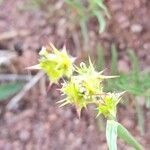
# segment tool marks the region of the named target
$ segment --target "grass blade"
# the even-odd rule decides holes
[[[138,125],[140,129],[141,135],[144,135],[144,114],[142,106],[140,106],[140,99],[139,98],[141,97],[136,97],[135,100],[136,112],[138,120]]]
[[[104,31],[106,27],[106,23],[105,19],[103,15],[101,15],[100,11],[96,10],[93,12],[94,14],[97,18],[99,25],[99,33],[105,32]]]
[[[117,62],[118,56],[115,44],[112,44],[111,49],[111,56],[112,54],[111,61],[111,72],[112,74],[116,74],[117,72]]]
[[[84,46],[87,47],[89,39],[88,32],[87,24],[87,20],[88,19],[85,18],[81,19],[80,24],[82,34],[84,41]]]
[[[129,144],[129,145],[133,147],[137,150],[142,150],[143,148],[142,147],[136,140],[128,131],[126,128],[119,123],[118,122],[118,127],[117,131],[118,133],[118,137],[119,137]]]
[[[128,144],[133,147],[137,150],[141,150],[143,149],[142,147],[136,140],[128,131],[124,126],[117,122],[113,120],[107,120],[106,133],[106,137],[109,148],[109,150],[117,150],[117,135],[122,139]]]
[[[23,82],[11,82],[13,83],[1,84],[0,87],[0,101],[6,100],[7,99],[15,94],[20,91],[21,87],[22,88],[24,84]]]
[[[150,108],[150,97],[146,97],[146,106],[149,110]]]
[[[138,59],[133,50],[129,50],[128,54],[129,53],[130,60],[132,64],[132,72],[136,78],[137,76],[138,78],[140,70],[139,65]]]
[[[104,3],[103,0],[97,0],[95,1],[99,7],[103,10],[108,18],[110,18],[110,15],[107,9],[107,8]]]
[[[103,49],[99,44],[97,47],[97,56],[98,54],[97,59],[97,70],[100,71],[104,69],[105,65],[104,53]]]
[[[109,150],[117,150],[117,133],[118,123],[112,120],[107,120],[106,133],[107,145],[108,143]]]

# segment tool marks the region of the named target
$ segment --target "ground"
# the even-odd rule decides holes
[[[89,107],[89,111],[85,110],[80,119],[79,119],[73,106],[69,107],[69,106],[61,108],[55,103],[61,98],[55,87],[49,90],[47,96],[41,96],[38,86],[25,96],[16,110],[10,111],[5,109],[5,104],[1,104],[0,125],[0,149],[5,150],[21,150],[25,149],[30,150],[34,149],[51,150],[89,150],[108,149],[106,144],[105,133],[101,127],[102,125],[95,117],[94,111],[93,113]],[[50,41],[55,44],[58,48],[62,47],[66,42],[66,46],[72,55],[78,55],[79,48],[83,49],[82,44],[82,40],[79,28],[72,31],[69,27],[69,24],[64,10],[65,8],[63,1],[59,0],[57,2],[50,0],[49,12],[47,13],[47,7],[43,6],[41,10],[28,10],[24,0],[5,0],[0,6],[0,34],[12,30],[18,31],[23,30],[30,33],[25,36],[17,36],[8,40],[0,41],[0,49],[15,50],[13,49],[17,46],[23,50],[23,55],[18,57],[18,68],[17,72],[22,73],[27,73],[24,69],[26,67],[37,63],[37,53],[42,45],[47,45]],[[90,38],[89,47],[93,50],[92,53],[96,54],[95,48],[97,43],[101,43],[105,50],[105,56],[108,61],[110,60],[110,48],[112,43],[116,44],[119,56],[119,64],[118,68],[123,68],[127,71],[130,66],[129,60],[127,56],[127,49],[130,48],[135,51],[140,61],[141,69],[144,70],[149,70],[150,64],[150,1],[148,0],[106,0],[106,5],[107,5],[111,15],[111,19],[108,20],[106,31],[99,36],[97,23],[94,18],[89,21],[89,36]],[[121,104],[118,108],[118,120],[135,136],[137,140],[141,142],[145,149],[149,150],[150,144],[150,112],[144,107],[145,123],[145,135],[141,137],[137,123],[135,109],[133,102],[132,101],[131,105],[125,106]],[[121,141],[118,141],[118,149],[121,150],[132,149]],[[78,40],[73,36],[75,34]],[[83,56],[86,52],[83,50]]]

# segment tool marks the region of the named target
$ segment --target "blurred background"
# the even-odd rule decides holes
[[[136,138],[148,150],[150,147],[150,57],[150,0],[53,0],[0,0],[0,150],[39,150],[37,149],[46,150],[107,150],[105,135],[105,119],[101,117],[95,118],[95,112],[91,111],[90,107],[82,112],[81,118],[79,119],[73,106],[67,106],[60,109],[56,103],[61,98],[60,93],[56,90],[59,86],[53,85],[48,89],[49,82],[47,78],[42,72],[26,70],[26,67],[34,65],[38,63],[38,54],[42,46],[46,46],[51,42],[60,50],[65,43],[68,52],[73,56],[77,58],[77,64],[83,61],[87,61],[89,55],[97,70],[100,71],[106,68],[105,74],[110,75],[118,75],[121,77],[114,79],[110,79],[105,85],[105,91],[127,91],[122,102],[118,107],[118,121],[122,123]],[[118,141],[118,150],[128,150],[132,149],[120,140]]]

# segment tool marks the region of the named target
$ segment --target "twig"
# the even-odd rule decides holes
[[[39,80],[44,76],[44,73],[40,71],[37,75],[32,78],[23,88],[20,93],[19,93],[11,99],[11,100],[7,105],[7,109],[10,110],[16,108],[17,104],[24,96]]]
[[[3,81],[12,81],[19,80],[28,81],[32,78],[34,77],[30,75],[25,75],[11,74],[0,74],[0,80]]]
[[[46,89],[46,77],[44,76],[45,77],[41,78],[39,82],[41,94],[44,96],[48,95],[47,94]]]
[[[17,36],[26,36],[30,34],[31,33],[27,30],[21,30],[19,31],[14,30],[6,32],[0,34],[0,41],[8,40],[9,39],[13,38]]]

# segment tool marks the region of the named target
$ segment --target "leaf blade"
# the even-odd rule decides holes
[[[106,130],[106,134],[107,144],[108,144],[109,150],[117,150],[117,133],[118,123],[112,120],[107,120]]]

